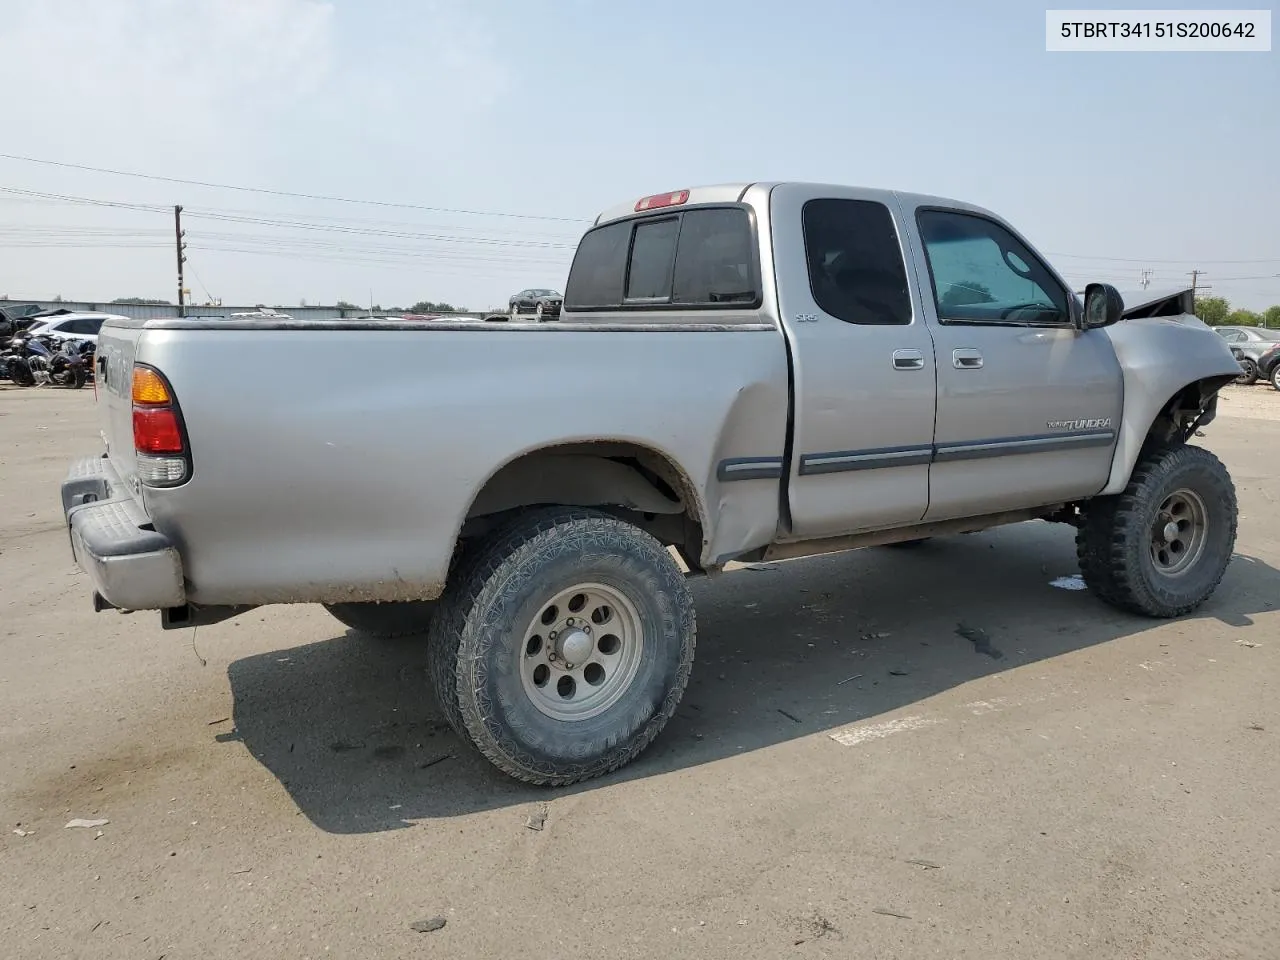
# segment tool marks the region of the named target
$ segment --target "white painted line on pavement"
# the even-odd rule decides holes
[[[926,718],[921,716],[909,716],[872,724],[850,726],[829,734],[830,738],[845,746],[854,746],[872,740],[881,739],[897,733],[923,728],[940,722],[939,720]]]

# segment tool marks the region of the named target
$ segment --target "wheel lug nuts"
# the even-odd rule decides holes
[[[570,617],[571,618],[568,618],[566,622],[568,626],[573,626],[576,622],[574,618]]]

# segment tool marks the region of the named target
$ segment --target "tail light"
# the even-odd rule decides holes
[[[175,486],[189,478],[190,459],[185,430],[176,400],[166,379],[155,368],[135,363],[132,375],[132,421],[138,478],[148,486]]]

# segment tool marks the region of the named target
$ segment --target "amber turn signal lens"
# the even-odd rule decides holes
[[[146,404],[150,405],[170,403],[172,399],[166,384],[159,374],[155,371],[145,367],[135,366],[133,370],[132,383],[132,401],[137,404]]]

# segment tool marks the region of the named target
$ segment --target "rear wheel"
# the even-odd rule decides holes
[[[1235,380],[1236,384],[1247,385],[1253,385],[1259,378],[1259,371],[1256,362],[1249,358],[1243,358],[1238,361],[1242,372]]]
[[[475,549],[471,561],[460,565],[429,637],[431,672],[443,710],[455,728],[498,768],[513,778],[540,785],[563,785],[599,776],[631,762],[654,740],[676,709],[690,675],[695,647],[695,612],[684,577],[663,545],[641,530],[603,513],[583,509],[553,508],[530,513]]]
[[[1280,392],[1280,363],[1276,363],[1272,370],[1270,379],[1274,389]]]
[[[436,605],[435,601],[363,602],[326,604],[325,609],[340,622],[354,631],[375,637],[388,639],[424,634],[428,631]]]
[[[1088,505],[1085,520],[1077,534],[1078,561],[1086,584],[1097,596],[1119,609],[1154,617],[1176,617],[1194,610],[1212,594],[1223,577],[1234,548],[1238,518],[1235,490],[1227,470],[1214,455],[1198,447],[1186,446],[1155,450],[1140,459],[1123,494],[1097,499]]]

